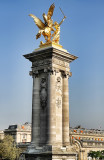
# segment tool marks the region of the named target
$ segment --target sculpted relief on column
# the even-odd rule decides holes
[[[47,103],[47,81],[45,77],[43,77],[41,78],[40,87],[40,99],[41,107],[44,109],[46,107]]]
[[[57,94],[56,99],[56,106],[59,108],[61,108],[62,104],[62,82],[61,77],[58,76],[56,80],[56,96]]]
[[[57,77],[56,84],[56,90],[61,96],[62,94],[62,86],[61,77]]]
[[[56,106],[59,108],[61,108],[62,100],[63,99],[59,96],[57,97],[56,98]]]

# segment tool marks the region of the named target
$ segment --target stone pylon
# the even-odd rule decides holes
[[[30,60],[32,63],[32,71],[30,71],[30,74],[33,78],[33,83],[32,106],[32,140],[31,144],[25,154],[27,160],[33,159],[52,160],[59,160],[64,159],[71,160],[75,159],[76,153],[72,152],[70,148],[69,131],[69,98],[68,79],[71,75],[70,68],[69,64],[78,57],[75,56],[70,54],[65,50],[52,44],[48,46],[47,47],[38,49],[31,53],[23,56],[25,57],[25,58]]]

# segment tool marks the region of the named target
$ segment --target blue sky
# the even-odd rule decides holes
[[[69,81],[70,89],[70,125],[74,127],[79,124],[87,128],[99,128],[104,129],[104,61],[103,63],[104,56],[104,0],[43,0],[4,0],[0,0],[0,66],[0,130],[7,128],[11,124],[19,124],[23,123],[27,121],[31,122],[32,90],[32,77],[29,76],[29,72],[31,69],[31,63],[22,56],[22,55],[30,53],[39,46],[39,42],[44,39],[42,38],[36,41],[35,36],[37,34],[38,30],[33,21],[33,20],[27,15],[31,13],[42,19],[43,12],[47,13],[49,7],[54,1],[55,7],[53,18],[53,20],[59,22],[62,20],[63,16],[59,9],[60,6],[67,17],[67,18],[62,25],[61,28],[60,44],[71,53],[79,57],[76,61],[72,62],[70,66],[71,66],[72,76]]]

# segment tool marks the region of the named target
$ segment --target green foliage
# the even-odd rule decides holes
[[[90,151],[88,155],[89,156],[93,158],[99,158],[101,160],[104,158],[104,150],[100,151]]]
[[[8,135],[6,135],[2,141],[0,143],[0,157],[4,159],[10,160],[14,160],[18,158],[20,153],[21,153],[21,150],[20,149],[16,147],[16,145],[12,136]]]
[[[93,158],[95,157],[95,151],[91,151],[88,153],[88,157],[89,156]]]

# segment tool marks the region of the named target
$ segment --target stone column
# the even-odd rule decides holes
[[[39,146],[40,136],[40,98],[39,94],[40,88],[40,81],[38,76],[37,78],[34,74],[33,76],[33,88],[32,103],[32,143],[37,146]]]
[[[43,48],[40,48],[26,55],[24,55],[25,58],[32,62],[32,71],[29,73],[33,75],[33,92],[32,113],[32,142],[25,153],[26,156],[25,156],[27,160],[32,159],[39,159],[48,160],[48,159],[52,160],[52,159],[56,160],[67,159],[67,160],[71,159],[75,159],[76,152],[72,152],[72,150],[69,143],[69,107],[68,80],[67,73],[68,75],[70,70],[69,67],[69,63],[76,59],[77,57],[68,53],[67,51],[60,47],[56,45],[54,46],[49,44],[49,47],[48,45]],[[45,77],[46,79],[46,88],[45,85],[41,80]],[[45,99],[46,96],[46,101]],[[62,146],[67,146],[65,147]]]
[[[69,144],[69,96],[68,81],[68,77],[69,76],[65,75],[63,77],[63,102],[62,115],[63,129],[63,146],[68,146]]]
[[[81,149],[80,152],[80,158],[78,159],[82,160],[86,160],[85,152],[86,151]]]
[[[53,72],[49,72],[48,77],[48,98],[47,113],[47,119],[48,123],[47,130],[47,139],[48,137],[47,141],[47,144],[52,145],[54,142],[55,144],[56,138],[56,113],[55,98],[55,73]]]

